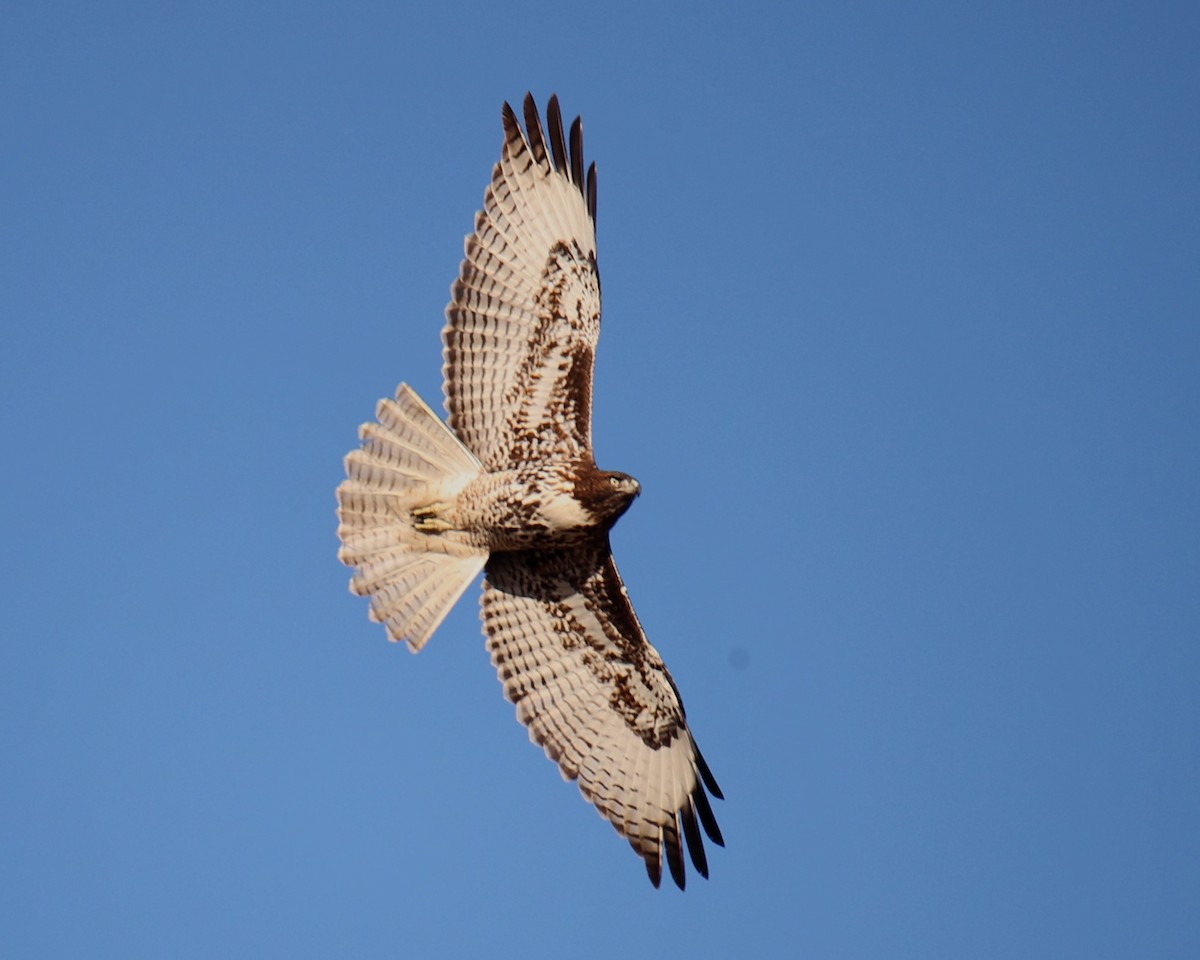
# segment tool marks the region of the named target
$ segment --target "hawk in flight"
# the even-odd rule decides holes
[[[504,143],[448,304],[444,340],[444,386],[449,417],[447,425],[406,385],[377,405],[376,420],[360,427],[361,447],[345,457],[347,479],[338,487],[340,560],[355,569],[350,590],[370,599],[370,616],[417,653],[482,570],[482,620],[492,661],[531,738],[642,857],[654,886],[661,881],[664,860],[676,885],[685,887],[684,846],[699,874],[709,874],[701,833],[724,845],[707,794],[722,795],[689,730],[679,692],[634,612],[610,550],[609,531],[640,492],[634,477],[596,467],[591,432],[593,369],[602,297],[596,258],[596,166],[584,169],[581,122],[577,117],[566,136],[557,97],[549,99],[545,128],[530,95],[524,101],[524,130],[509,104],[503,106]]]

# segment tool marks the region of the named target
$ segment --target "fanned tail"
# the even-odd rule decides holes
[[[344,458],[347,478],[337,489],[341,562],[357,569],[349,584],[353,593],[371,598],[370,619],[385,623],[390,639],[405,641],[414,653],[421,649],[486,563],[487,552],[471,545],[459,531],[441,530],[427,522],[419,530],[414,512],[429,506],[450,503],[483,469],[473,454],[413,390],[402,383],[394,400],[382,399],[376,408],[377,421],[360,426],[361,447]]]

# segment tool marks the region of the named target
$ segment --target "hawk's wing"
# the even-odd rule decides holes
[[[443,332],[445,392],[450,426],[490,471],[554,457],[569,457],[591,449],[591,407],[594,352],[599,332],[601,297],[596,260],[594,163],[584,175],[581,122],[577,117],[566,140],[557,98],[550,98],[544,132],[533,99],[529,94],[524,101],[525,133],[507,102],[503,109],[505,142],[473,234],[466,239],[466,254],[446,312],[448,323]]]
[[[507,695],[532,737],[559,766],[564,778],[578,780],[580,790],[644,858],[652,883],[659,885],[664,856],[676,885],[684,888],[683,839],[696,869],[703,877],[709,873],[699,827],[717,844],[724,845],[704,788],[718,798],[722,795],[688,729],[680,696],[659,654],[647,641],[610,553],[605,534],[592,545],[552,551],[494,554],[487,563],[482,608],[489,649]]]

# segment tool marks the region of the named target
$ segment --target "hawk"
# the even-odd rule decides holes
[[[709,875],[701,829],[715,844],[724,845],[707,794],[723,797],[688,727],[679,691],[637,618],[611,553],[609,531],[641,491],[631,475],[598,469],[593,456],[591,422],[594,355],[600,327],[601,294],[596,255],[596,165],[584,169],[581,121],[577,117],[566,136],[557,96],[549,99],[545,129],[531,94],[524,100],[524,130],[508,103],[503,106],[504,143],[446,310],[443,374],[448,423],[443,421],[406,385],[377,405],[376,420],[360,427],[361,447],[345,457],[347,479],[338,487],[340,560],[355,569],[351,592],[370,598],[370,619],[385,624],[389,637],[418,653],[481,570],[485,572],[481,605],[486,644],[507,696],[533,739],[642,857],[654,886],[661,882],[664,860],[677,887],[685,888],[684,846],[698,874]]]

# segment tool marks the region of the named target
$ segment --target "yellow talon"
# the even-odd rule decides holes
[[[434,503],[415,509],[412,514],[414,528],[420,532],[431,533],[440,533],[452,529],[452,525],[438,514],[447,507],[443,503]]]

